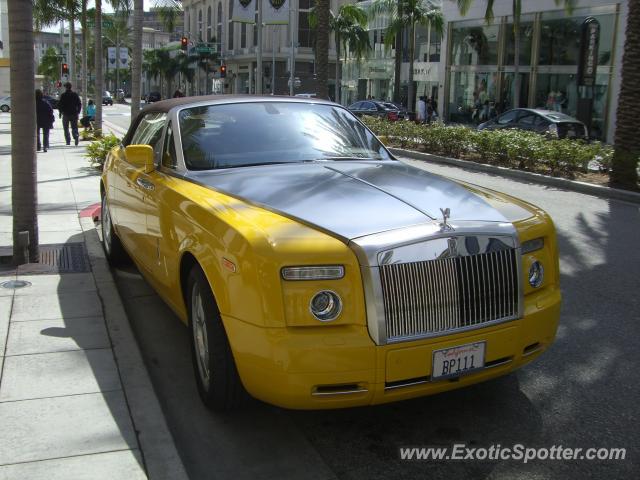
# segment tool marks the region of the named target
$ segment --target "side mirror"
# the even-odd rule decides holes
[[[149,173],[155,170],[153,148],[149,145],[130,145],[126,147],[125,152],[127,162],[139,168],[143,168],[145,173]]]

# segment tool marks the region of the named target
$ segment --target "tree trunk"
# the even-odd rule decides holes
[[[336,68],[335,79],[336,77],[335,84],[335,96],[334,101],[337,103],[341,103],[340,98],[340,78],[341,80],[340,71],[340,37],[339,33],[335,33],[336,51]]]
[[[638,189],[638,181],[637,168],[640,155],[640,137],[637,126],[638,106],[640,102],[640,0],[629,0],[625,42],[622,63],[622,78],[617,110],[614,152],[612,165],[611,180],[612,184],[634,189]]]
[[[13,258],[15,263],[39,262],[37,211],[37,175],[36,146],[35,81],[33,15],[31,2],[20,0],[8,0],[9,40],[11,54],[10,75],[10,88],[13,105],[19,108],[11,108],[11,149],[12,185],[13,245]],[[25,231],[29,233],[29,241],[28,258],[24,258],[24,245],[20,246],[19,233]]]
[[[82,102],[85,109],[86,107],[87,103],[87,99],[88,79],[87,81],[88,74],[87,55],[88,57],[87,27],[86,29],[87,23],[87,16],[86,12],[87,8],[87,0],[82,0],[82,14],[81,18],[82,36]]]
[[[330,15],[329,0],[316,0],[316,4],[315,8],[317,15],[316,42],[315,56],[316,58],[317,94],[319,98],[329,99],[328,84],[328,71],[329,29]]]
[[[140,110],[142,75],[142,36],[143,14],[143,0],[134,0],[133,25],[133,33],[132,31],[133,41],[131,74],[131,121],[135,118]]]
[[[410,36],[409,40],[410,44],[410,49],[408,84],[408,90],[407,111],[414,111],[414,98],[415,96],[413,82],[414,74],[413,69],[414,65],[415,43],[415,24],[412,17],[410,28]]]
[[[519,65],[520,43],[520,20],[519,9],[517,9],[516,4],[517,0],[513,0],[513,15],[514,51],[514,71],[513,94],[512,108],[520,108],[520,100],[521,80],[519,74]]]
[[[401,102],[401,68],[402,62],[403,32],[401,31],[396,33],[395,42],[394,84],[393,99],[397,103]],[[403,0],[398,0],[398,5],[397,10],[399,19],[403,14],[402,3]]]
[[[72,12],[69,19],[69,59],[68,63],[69,75],[69,80],[73,85],[75,89],[77,89],[75,71],[75,57],[76,53],[75,36],[75,18]]]
[[[102,0],[96,0],[95,3],[95,57],[95,100],[96,105],[95,128],[102,131],[102,98],[104,87],[102,53],[102,14],[101,10],[102,4]]]

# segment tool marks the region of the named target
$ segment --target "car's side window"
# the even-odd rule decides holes
[[[511,112],[507,112],[499,117],[498,118],[497,123],[502,125],[506,124],[511,123],[515,120],[517,115],[517,111],[509,111]]]
[[[166,114],[163,112],[147,113],[139,123],[130,143],[136,145],[149,145],[153,147],[154,151],[154,156],[157,164],[160,158],[161,152],[161,142],[163,128],[165,124]]]
[[[362,107],[362,103],[364,102],[357,102],[350,107],[350,109],[360,109]]]
[[[519,117],[518,122],[523,125],[529,126],[533,125],[535,121],[538,116],[533,113],[524,113]]]
[[[172,126],[170,122],[166,132],[165,139],[162,160],[162,166],[173,169],[177,168],[177,158],[175,145],[174,138],[172,130]]]

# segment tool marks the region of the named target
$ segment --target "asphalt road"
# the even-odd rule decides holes
[[[213,414],[202,407],[195,388],[188,347],[188,332],[133,268],[116,271],[117,283],[184,464],[192,479],[221,478],[371,479],[454,478],[544,479],[635,478],[640,470],[638,421],[640,416],[640,378],[638,342],[640,335],[640,301],[638,294],[640,267],[640,206],[457,169],[408,161],[428,170],[512,194],[539,205],[551,214],[558,230],[564,300],[557,341],[549,351],[532,364],[515,373],[493,381],[449,393],[384,406],[334,411],[287,411],[256,402],[245,411],[231,414]],[[533,461],[528,463],[498,460],[474,461],[400,461],[399,446],[451,446],[458,442],[474,447],[523,445],[527,447],[626,447],[626,461]]]

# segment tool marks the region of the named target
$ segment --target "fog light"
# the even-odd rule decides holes
[[[537,288],[542,284],[544,275],[544,269],[541,263],[536,260],[531,265],[529,269],[529,283],[532,287]]]
[[[323,290],[314,295],[310,302],[310,310],[316,319],[323,321],[331,321],[338,317],[342,308],[341,298],[334,292],[327,290]]]

